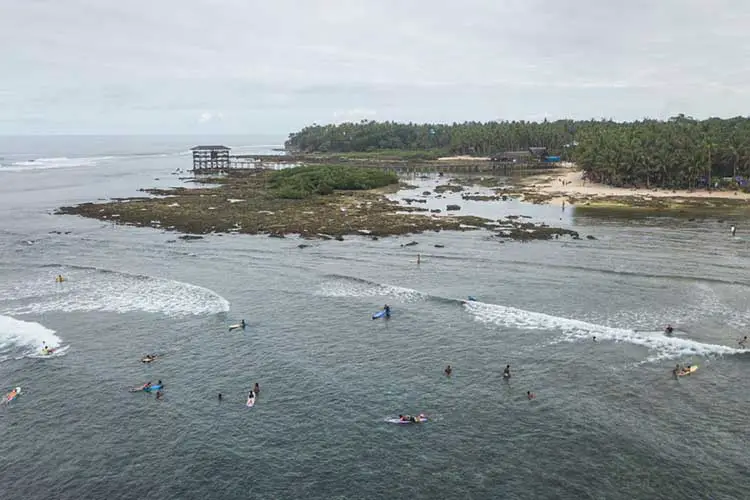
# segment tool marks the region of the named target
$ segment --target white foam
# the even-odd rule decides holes
[[[24,281],[26,288],[18,285],[5,287],[2,299],[25,302],[20,305],[9,305],[8,314],[40,314],[55,311],[65,312],[94,311],[125,313],[138,311],[165,314],[169,316],[206,315],[230,311],[230,305],[227,300],[209,289],[178,281],[113,272],[104,272],[94,269],[57,269],[42,276],[32,277]],[[67,281],[55,284],[53,277],[62,273]]]
[[[527,311],[511,307],[475,302],[466,302],[465,307],[478,321],[507,327],[536,330],[560,331],[563,335],[558,339],[563,342],[590,341],[594,335],[599,340],[624,342],[643,347],[654,353],[646,361],[653,361],[690,356],[737,354],[745,351],[721,345],[703,343],[690,339],[666,336],[661,332],[638,332],[628,329],[611,327],[589,323],[583,321]]]
[[[322,284],[315,295],[330,297],[391,297],[396,299],[401,302],[412,302],[424,299],[427,296],[415,290],[396,286],[373,284],[364,282],[346,281],[330,281]]]
[[[61,339],[55,335],[55,331],[47,328],[38,323],[19,320],[9,316],[0,315],[0,352],[8,352],[12,347],[17,346],[32,348],[39,351],[44,343],[52,347],[57,347],[61,344]]]
[[[105,161],[115,158],[111,156],[102,156],[100,157],[90,157],[70,158],[66,157],[44,158],[15,162],[7,166],[0,167],[0,172],[7,172],[16,171],[14,172],[33,170],[42,170],[63,168],[84,167],[94,166]]]

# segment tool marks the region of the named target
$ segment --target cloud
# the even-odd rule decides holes
[[[223,113],[219,112],[220,113],[203,112],[198,119],[199,123],[206,123],[215,120],[219,120],[223,119]]]
[[[726,0],[662,0],[658,2],[601,0],[409,0],[323,0],[258,2],[243,0],[192,0],[189,5],[177,0],[115,2],[68,0],[64,2],[0,0],[0,67],[4,68],[0,86],[0,133],[87,132],[157,133],[289,131],[315,121],[365,118],[446,121],[604,116],[625,119],[683,113],[694,116],[735,115],[750,107],[750,39],[745,33],[750,21],[750,3]]]

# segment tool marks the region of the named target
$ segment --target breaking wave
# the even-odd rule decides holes
[[[139,311],[164,314],[170,316],[209,315],[227,312],[231,306],[224,297],[204,287],[178,281],[141,275],[130,274],[90,267],[53,265],[43,267],[39,271],[17,283],[0,283],[0,292],[6,314],[40,314],[54,311],[58,312],[97,311],[124,313]],[[60,273],[66,280],[62,283],[56,283],[55,278]]]
[[[56,335],[54,330],[49,329],[38,323],[20,320],[4,315],[0,315],[0,361],[4,361],[11,358],[12,353],[20,348],[25,354],[30,355],[40,350],[44,342],[51,347],[59,347],[61,344],[61,339]]]
[[[479,322],[503,327],[551,332],[559,334],[548,346],[564,342],[590,341],[594,335],[600,341],[622,342],[645,348],[650,354],[646,360],[648,362],[692,356],[729,355],[744,353],[744,350],[716,344],[705,343],[680,336],[666,336],[660,331],[647,331],[607,326],[589,322],[525,310],[509,306],[435,296],[412,289],[377,283],[364,279],[338,275],[328,275],[328,280],[320,285],[316,294],[329,297],[388,297],[400,302],[411,302],[426,300],[444,303],[462,304],[465,311]]]

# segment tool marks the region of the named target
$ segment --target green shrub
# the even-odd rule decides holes
[[[336,190],[364,190],[387,186],[398,182],[398,176],[394,173],[387,172],[376,168],[364,168],[330,165],[316,165],[291,168],[273,172],[268,182],[271,189],[275,195],[281,198],[301,199],[315,194],[322,195],[332,194]]]

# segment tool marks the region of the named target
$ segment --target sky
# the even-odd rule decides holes
[[[618,120],[665,118],[681,113],[696,117],[749,115],[750,103],[750,2],[744,0],[131,0],[0,0],[0,134],[286,134],[313,123],[323,124],[366,119],[426,122],[611,118]]]

